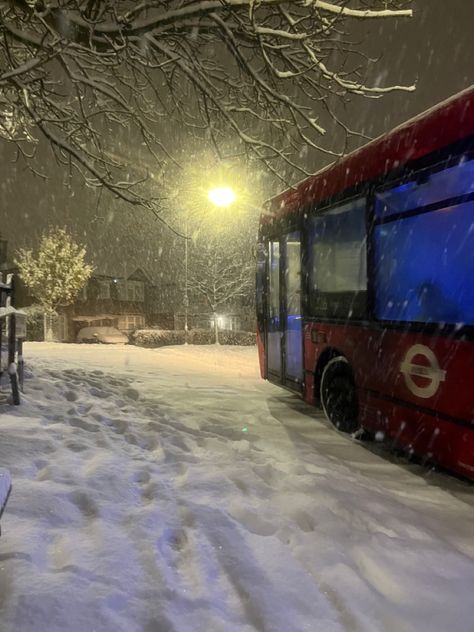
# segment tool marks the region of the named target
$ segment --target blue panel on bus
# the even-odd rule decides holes
[[[385,320],[437,323],[459,323],[474,325],[474,201],[408,217],[375,226],[375,314],[378,319]]]

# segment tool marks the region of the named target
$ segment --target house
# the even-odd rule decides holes
[[[173,313],[164,311],[163,306],[167,304],[162,299],[163,290],[154,285],[149,277],[143,269],[139,268],[127,277],[121,277],[98,274],[93,274],[75,302],[63,310],[67,332],[64,336],[65,340],[74,341],[80,329],[87,326],[112,326],[127,334],[147,326],[159,326],[167,328],[169,324],[173,322]]]

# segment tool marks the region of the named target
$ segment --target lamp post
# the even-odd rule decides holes
[[[188,342],[188,310],[189,306],[188,287],[188,222],[188,209],[186,206],[185,221],[185,280],[184,303],[184,322],[185,340],[185,344],[189,343]]]
[[[189,245],[189,237],[188,233],[189,227],[189,209],[187,204],[184,218],[185,222],[184,231],[184,274],[185,278],[184,291],[184,298],[183,302],[184,308],[184,320],[185,342],[188,343],[189,323],[189,285],[188,281]],[[227,186],[222,186],[208,190],[207,197],[213,206],[220,208],[224,208],[228,207],[236,201],[236,194],[232,188]]]
[[[236,195],[233,189],[228,186],[220,186],[222,187],[213,188],[208,191],[208,199],[216,208],[227,208],[233,204],[236,199]],[[217,314],[214,307],[214,312],[213,314],[214,322],[215,342],[218,343],[218,330],[219,326]]]

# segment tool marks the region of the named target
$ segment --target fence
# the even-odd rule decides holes
[[[23,341],[26,336],[26,321],[25,314],[16,310],[13,306],[14,288],[13,274],[8,274],[4,282],[3,276],[0,272],[0,383],[3,383],[3,376],[6,371],[9,379],[12,396],[12,402],[16,405],[20,404],[20,392],[23,388],[23,376],[24,372],[23,351]]]

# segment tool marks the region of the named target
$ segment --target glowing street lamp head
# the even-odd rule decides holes
[[[212,188],[208,193],[208,198],[215,206],[220,207],[228,207],[235,201],[236,197],[235,192],[230,187]]]

